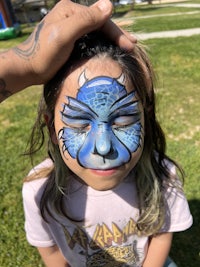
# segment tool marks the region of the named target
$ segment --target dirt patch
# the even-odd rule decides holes
[[[117,25],[121,27],[124,26],[129,26],[133,24],[133,20],[126,20],[122,21],[116,22]]]

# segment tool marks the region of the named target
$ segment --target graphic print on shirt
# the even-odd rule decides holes
[[[66,96],[66,103],[63,104],[63,109],[61,112],[61,119],[65,126],[59,131],[58,135],[59,139],[63,141],[63,153],[67,152],[72,158],[77,159],[80,165],[86,168],[94,169],[98,167],[107,165],[111,169],[122,165],[130,161],[132,153],[137,151],[141,144],[142,131],[141,118],[138,102],[135,91],[128,93],[124,85],[123,85],[125,77],[123,73],[118,79],[105,76],[96,77],[88,81],[84,71],[79,78],[79,83],[80,87],[76,98]]]
[[[86,267],[97,267],[101,266],[108,267],[113,267],[113,263],[115,267],[123,267],[128,266],[137,267],[140,261],[142,256],[138,250],[137,245],[137,238],[138,232],[135,221],[131,217],[130,219],[123,229],[120,229],[117,224],[113,222],[111,228],[110,228],[104,223],[96,225],[92,238],[88,234],[88,233],[81,228],[76,225],[72,233],[67,230],[68,227],[63,227],[63,228],[68,246],[73,250],[77,250],[77,247],[79,247],[78,252],[86,258]]]

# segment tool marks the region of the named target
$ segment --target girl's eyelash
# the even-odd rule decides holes
[[[88,124],[74,124],[68,125],[70,124],[66,125],[71,128],[78,129],[84,129],[90,126],[89,122]]]
[[[116,119],[114,120],[113,125],[119,126],[120,128],[120,126],[124,127],[122,126],[127,126],[131,124],[135,123],[140,120],[140,113],[134,113],[136,114],[129,115],[125,115],[118,118],[114,118]],[[123,120],[122,122],[122,118],[126,118]],[[121,121],[119,120],[121,117]]]

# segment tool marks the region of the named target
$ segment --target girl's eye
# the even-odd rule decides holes
[[[92,126],[88,123],[83,123],[85,124],[81,123],[75,123],[68,125],[69,128],[79,131],[89,131],[91,127]]]
[[[79,132],[84,131],[89,131],[91,127],[91,126],[90,120],[83,118],[84,119],[76,118],[72,118],[65,116],[64,117],[63,115],[62,120],[66,127],[74,130]]]
[[[138,113],[133,115],[127,116],[121,116],[117,118],[115,118],[115,119],[112,126],[114,127],[112,128],[120,128],[127,127],[133,124],[134,124],[140,120],[140,114]]]

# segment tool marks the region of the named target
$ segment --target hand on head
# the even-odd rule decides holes
[[[98,29],[104,32],[111,40],[124,49],[131,50],[136,42],[136,38],[128,33],[119,28],[109,19],[112,12],[112,3],[108,0],[100,0],[91,6],[89,7],[74,3],[69,0],[60,0],[55,6],[36,27],[33,32],[26,41],[11,49],[0,54],[0,63],[1,67],[0,72],[0,102],[19,91],[29,86],[39,84],[43,84],[50,80],[67,60],[74,47],[75,41],[85,34]]]
[[[126,49],[132,49],[136,39],[131,35],[117,27],[109,18],[112,12],[112,3],[108,0],[101,0],[89,7],[74,3],[69,0],[61,0],[56,5],[49,13],[39,24],[29,39],[25,42],[19,45],[15,51],[18,55],[22,55],[27,57],[31,64],[31,71],[35,77],[34,81],[38,84],[43,83],[52,77],[68,58],[73,48],[75,41],[83,35],[96,29],[100,29],[120,46]]]

